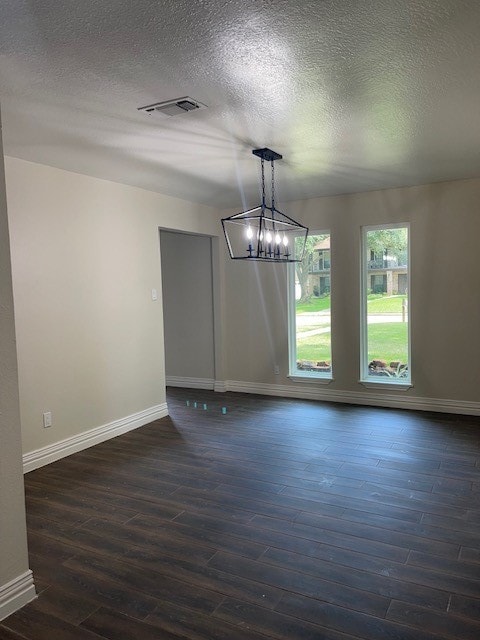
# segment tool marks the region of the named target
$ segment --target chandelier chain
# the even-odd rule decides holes
[[[261,172],[262,192],[262,207],[264,210],[266,205],[265,184],[265,173],[264,164],[264,160],[262,157],[261,162]]]
[[[275,161],[271,160],[271,191],[272,217],[273,217],[275,209],[275,179],[274,166],[274,162]]]

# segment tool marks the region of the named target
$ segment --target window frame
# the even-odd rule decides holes
[[[365,386],[378,387],[382,386],[388,388],[405,390],[413,386],[412,379],[411,329],[410,301],[411,297],[411,227],[409,222],[361,226],[360,277],[360,375],[359,382]],[[407,335],[408,339],[407,351],[408,357],[408,377],[403,379],[377,378],[368,375],[368,338],[367,293],[369,280],[368,263],[369,250],[367,246],[367,232],[386,229],[407,228],[407,271],[408,315]]]
[[[331,330],[331,355],[330,359],[331,365],[331,371],[328,373],[322,373],[307,371],[301,371],[296,368],[297,355],[296,334],[296,313],[295,280],[295,263],[289,263],[287,271],[287,295],[288,317],[288,376],[292,381],[305,382],[314,382],[320,384],[328,384],[333,381],[333,355],[332,332],[332,284],[334,280],[332,269],[332,232],[329,230],[309,230],[309,236],[328,234],[330,238],[330,292],[331,302],[330,306]]]

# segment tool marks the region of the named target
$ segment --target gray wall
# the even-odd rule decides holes
[[[158,228],[207,236],[222,236],[219,211],[130,187],[8,157],[6,167],[16,324],[23,450],[26,454],[165,401],[165,371],[159,239]],[[367,390],[359,382],[359,254],[361,226],[397,222],[411,222],[411,277],[412,371],[414,386],[404,396],[479,402],[480,357],[480,271],[478,255],[480,184],[478,179],[296,202],[283,209],[315,230],[332,231],[333,337],[334,380],[328,390],[363,393]],[[214,238],[216,332],[216,373],[214,377],[211,314],[210,238],[175,234],[171,241],[189,243],[174,253],[186,255],[172,281],[165,279],[166,323],[177,314],[190,324],[167,329],[167,375],[202,378],[293,387],[288,372],[286,277],[285,266],[239,263],[228,258],[223,237]],[[42,412],[52,410],[54,425],[49,429],[42,429]],[[151,288],[159,291],[159,301],[151,301]],[[280,365],[280,375],[273,375],[274,364]],[[295,389],[313,388],[299,382]]]
[[[24,453],[35,452],[64,439],[79,436],[86,431],[165,403],[164,349],[160,262],[159,227],[174,227],[180,230],[208,234],[216,228],[217,212],[210,208],[128,186],[7,157],[6,171],[12,250],[12,265],[17,333],[20,400]],[[42,413],[46,411],[52,411],[53,425],[47,429],[42,428]],[[151,289],[158,289],[158,300],[152,302]]]
[[[219,211],[142,190],[11,158],[6,163],[23,442],[23,452],[30,452],[165,401],[165,382],[162,298],[152,304],[151,288],[161,289],[158,227],[208,236],[221,235]],[[480,402],[480,268],[478,245],[480,234],[480,179],[296,202],[283,209],[315,230],[332,231],[332,290],[334,380],[329,386],[334,392],[368,392],[359,382],[359,254],[361,226],[400,222],[411,223],[411,270],[410,313],[412,328],[412,373],[414,385],[404,396]],[[254,390],[264,384],[292,388],[288,374],[286,267],[231,262],[221,238],[220,251],[215,243],[216,317],[220,318],[216,333],[217,379],[249,382]],[[0,427],[0,586],[27,570],[18,406],[17,374],[4,183],[0,166]],[[185,254],[172,279],[165,277],[166,323],[175,322],[174,329],[167,328],[168,375],[213,378],[213,343],[210,256],[210,239],[173,235],[162,248],[166,261],[173,242],[181,243],[174,255]],[[54,423],[50,429],[41,428],[42,411],[52,410]],[[273,375],[274,364],[280,365],[280,376]],[[312,387],[298,382],[297,389]],[[381,404],[383,389],[376,396]]]
[[[478,249],[480,234],[480,180],[476,179],[302,201],[285,205],[282,209],[314,230],[330,230],[332,235],[332,340],[334,379],[327,390],[365,393],[369,392],[359,382],[360,237],[362,225],[411,222],[411,289],[409,299],[411,327],[413,388],[405,392],[378,389],[378,395],[396,393],[414,397],[480,402],[480,255]],[[279,265],[237,263],[228,259],[224,250],[226,313],[226,329],[227,371],[229,380],[293,386],[288,376],[286,269]],[[294,383],[297,389],[312,389],[312,384]],[[281,376],[274,376],[273,363],[280,364]]]
[[[16,349],[10,255],[2,143],[0,134],[0,594],[3,586],[28,571],[28,563],[22,469],[22,459]],[[0,619],[11,612],[5,603],[0,602]]]
[[[182,377],[213,380],[215,376],[214,359],[214,337],[211,240],[209,237],[161,231],[161,254],[165,349],[165,362],[166,376]]]

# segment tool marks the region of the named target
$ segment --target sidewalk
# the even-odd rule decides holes
[[[322,312],[302,313],[296,317],[297,328],[304,326],[310,326],[318,324],[318,328],[314,328],[303,332],[301,330],[298,334],[298,338],[303,338],[330,332],[331,328],[330,317],[330,311],[324,311]],[[367,324],[374,324],[398,322],[402,322],[402,314],[390,313],[385,313],[381,314],[369,314],[367,317]],[[317,323],[311,321],[315,318],[319,318],[319,322]],[[408,322],[408,312],[405,316],[405,322]]]

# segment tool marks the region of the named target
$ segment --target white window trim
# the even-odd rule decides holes
[[[318,384],[322,384],[327,385],[333,382],[335,380],[327,374],[320,374],[312,372],[308,375],[309,372],[305,372],[302,374],[298,373],[294,374],[289,374],[288,378],[292,380],[292,382],[297,382]]]
[[[367,388],[377,388],[382,387],[388,389],[402,391],[406,391],[414,386],[411,382],[391,382],[390,380],[385,382],[381,380],[376,381],[368,380],[369,381],[362,380],[358,382]]]
[[[333,361],[331,357],[331,373],[302,372],[296,369],[296,332],[295,291],[295,262],[288,265],[287,281],[288,329],[288,346],[289,368],[288,378],[295,382],[303,382],[325,384],[330,384],[333,380]],[[327,234],[330,236],[330,273],[331,293],[333,289],[332,280],[332,234],[330,230],[316,231],[309,230],[309,236]],[[331,319],[332,321],[332,312],[330,308]]]
[[[361,306],[360,313],[360,378],[359,382],[365,386],[374,388],[381,387],[402,390],[406,390],[412,387],[411,328],[411,308],[409,303],[408,311],[408,325],[407,329],[408,339],[408,371],[409,377],[401,380],[395,381],[391,379],[385,380],[375,380],[373,376],[368,376],[368,345],[367,334],[368,330],[367,317],[367,301],[366,292],[368,288],[368,268],[366,238],[369,231],[388,229],[407,228],[407,235],[408,239],[407,250],[407,283],[408,299],[410,303],[411,296],[411,242],[410,223],[409,222],[399,223],[365,226],[361,227],[360,276],[360,302]]]

